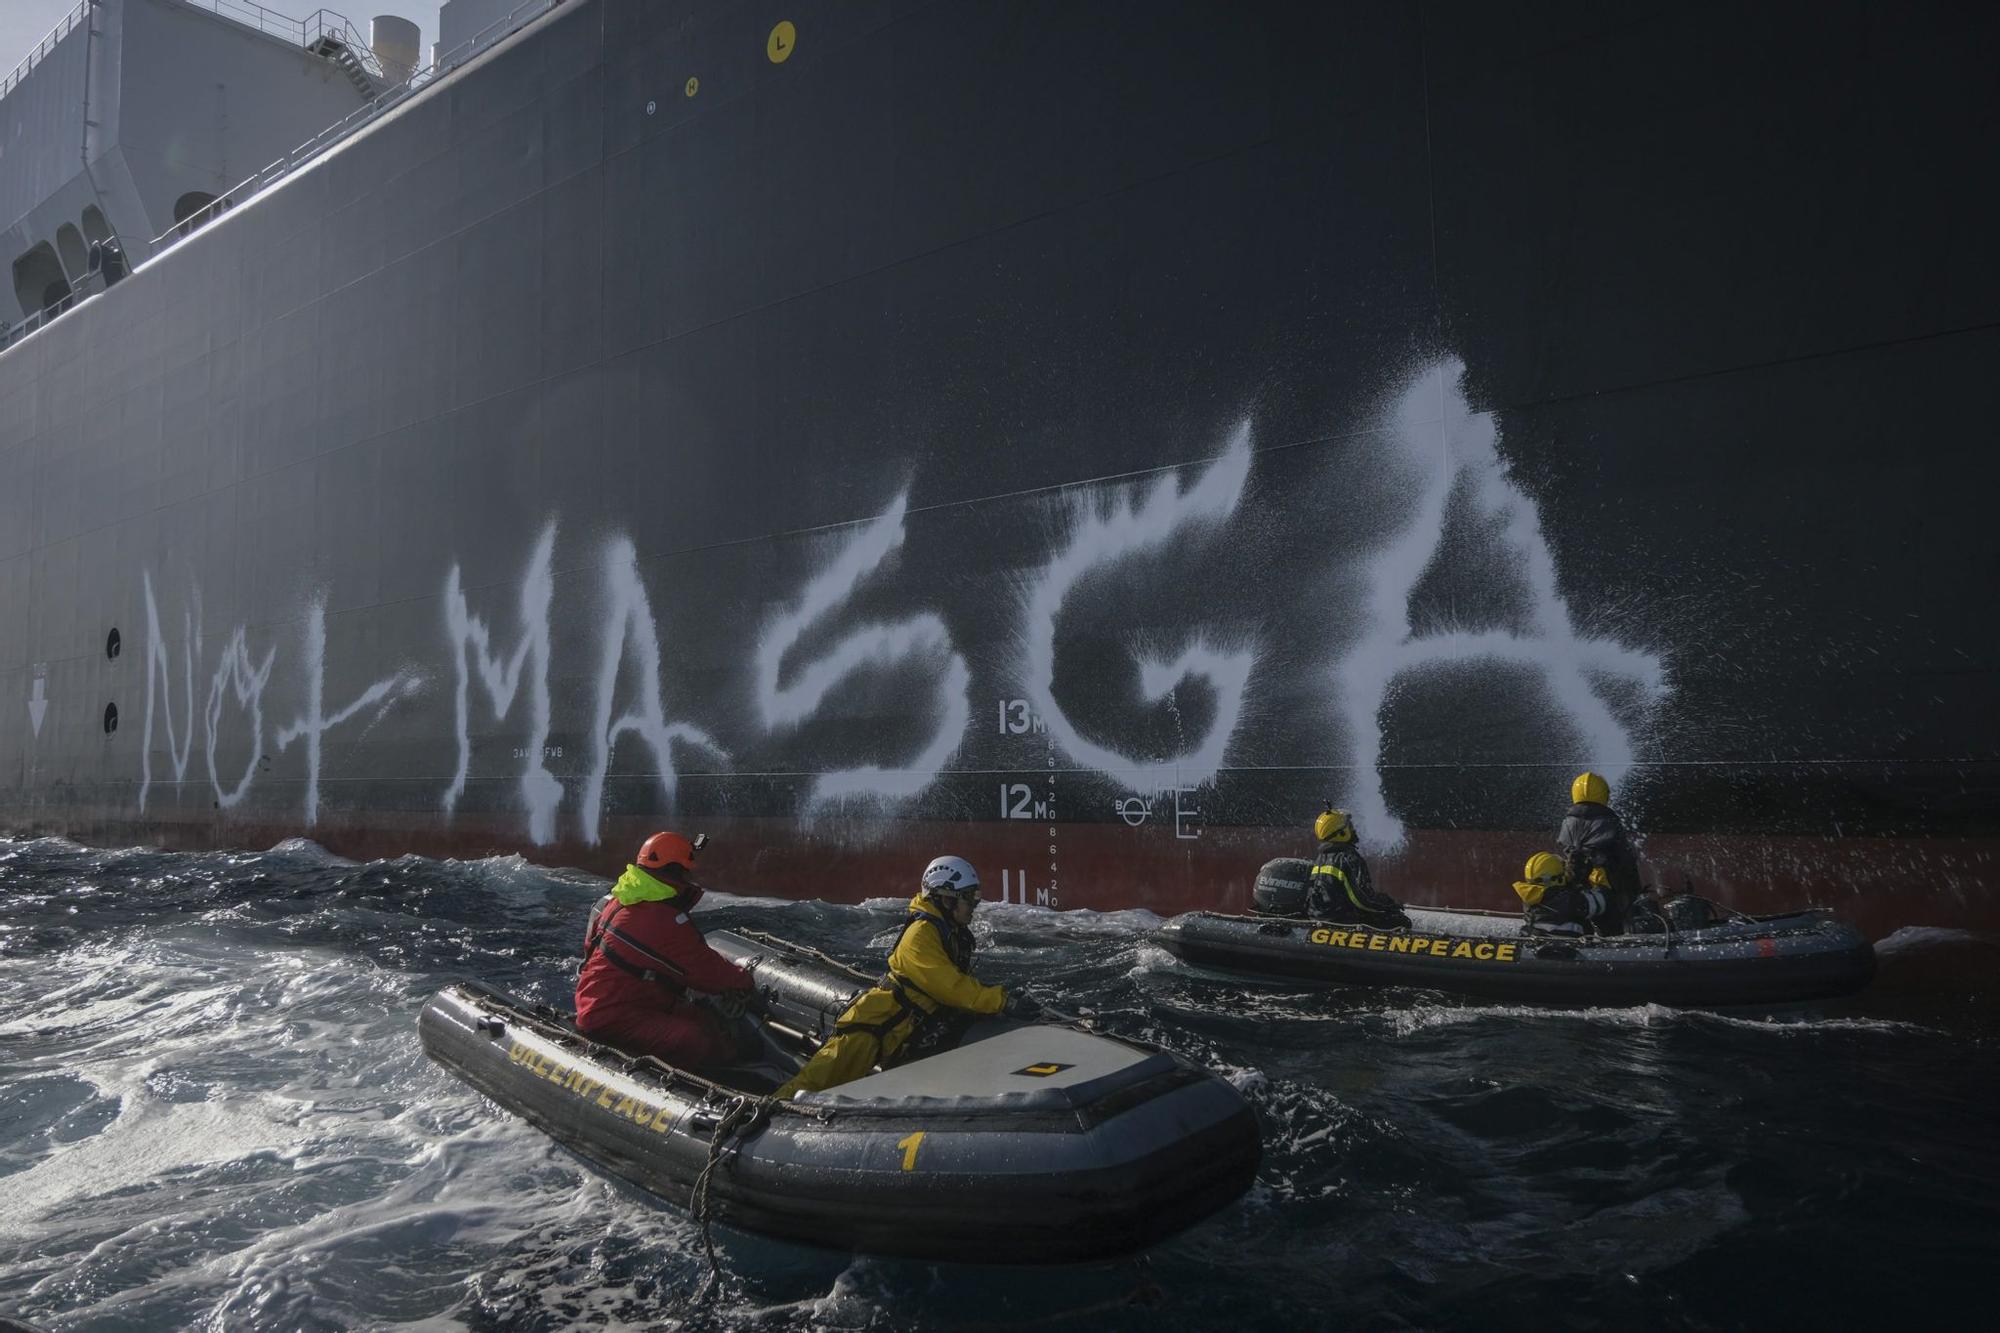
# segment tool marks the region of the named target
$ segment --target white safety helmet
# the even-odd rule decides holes
[[[921,878],[921,886],[924,892],[933,895],[965,895],[977,898],[981,884],[977,872],[970,863],[960,857],[947,855],[935,858],[926,867]]]

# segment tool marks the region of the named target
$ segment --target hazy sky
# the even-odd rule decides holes
[[[415,21],[423,30],[420,52],[427,62],[431,44],[437,38],[438,11],[443,0],[257,0],[265,9],[298,18],[323,7],[348,17],[363,34],[367,32],[369,19],[379,14],[395,14]],[[4,78],[74,7],[78,0],[0,0],[0,80]],[[190,0],[199,7],[203,0]]]

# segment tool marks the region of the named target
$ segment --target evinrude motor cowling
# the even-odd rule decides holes
[[[1253,892],[1253,912],[1263,915],[1296,916],[1305,913],[1312,862],[1299,858],[1278,858],[1267,862],[1260,868]]]

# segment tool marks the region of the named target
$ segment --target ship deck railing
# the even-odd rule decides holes
[[[0,318],[0,349],[4,349],[63,315],[88,298],[104,290],[107,285],[102,271],[93,271],[83,275],[71,284],[69,294],[13,323]]]
[[[560,0],[520,0],[511,10],[400,82],[385,88],[379,95],[154,238],[136,270],[222,214],[273,187],[333,149],[418,92],[564,2]],[[280,36],[298,35],[305,46],[325,35],[344,42],[360,40],[344,18],[324,8],[306,20],[295,20],[247,0],[180,0],[185,4],[242,19],[253,11],[285,25]],[[11,324],[0,319],[0,349],[5,349],[105,289],[102,274],[93,272],[75,282],[69,295]],[[9,78],[4,89],[10,89],[84,18],[91,0],[81,1]]]
[[[83,21],[91,4],[91,0],[79,0],[76,4],[0,84],[0,100],[11,93],[44,58],[54,51],[61,41]]]
[[[221,195],[151,241],[148,262],[223,213],[245,203],[278,184],[333,149],[418,92],[559,5],[564,0],[520,0],[511,10],[404,80],[382,91],[379,95]],[[239,4],[248,0],[195,0],[202,4]]]
[[[322,8],[302,19],[270,9],[254,0],[177,0],[183,5],[219,15],[305,50],[323,51],[325,43],[332,42],[344,47],[371,76],[378,80],[385,78],[383,67],[367,41],[344,14]]]
[[[329,42],[345,48],[360,68],[379,81],[386,81],[385,71],[369,44],[346,15],[323,8],[300,20],[250,0],[177,0],[181,5],[212,13],[305,50],[323,50]],[[79,0],[0,84],[0,99],[4,99],[71,33],[84,23],[93,0]]]

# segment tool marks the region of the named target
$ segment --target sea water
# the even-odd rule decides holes
[[[722,1281],[706,1303],[694,1301],[708,1267],[685,1209],[611,1180],[424,1059],[417,1010],[442,985],[474,978],[538,1003],[568,1004],[584,920],[604,881],[517,860],[343,862],[304,842],[255,853],[110,852],[43,840],[0,843],[0,1312],[53,1329],[983,1328],[1604,1327],[1615,1323],[1698,1328],[1960,1322],[1986,1299],[1986,1268],[1999,1253],[2000,939],[1914,923],[1880,943],[1881,976],[1854,999],[1774,1012],[1527,1008],[1406,991],[1270,989],[1196,974],[1147,942],[1155,917],[986,906],[977,919],[980,973],[1201,1061],[1245,1091],[1263,1127],[1264,1162],[1248,1195],[1138,1260],[1023,1270],[859,1258],[717,1229]],[[769,929],[875,971],[901,923],[906,885],[856,907],[715,894],[696,913],[704,927]]]

